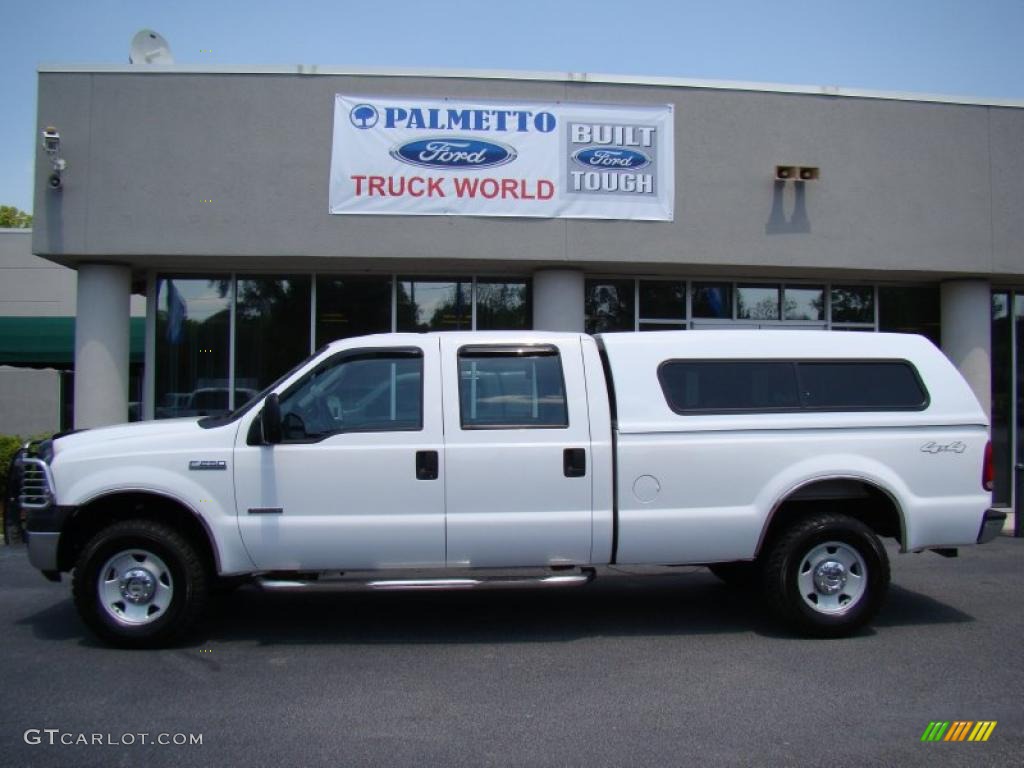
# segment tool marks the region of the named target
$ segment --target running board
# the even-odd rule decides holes
[[[551,575],[540,577],[501,577],[476,579],[460,578],[385,579],[364,581],[353,579],[279,579],[257,578],[256,583],[262,588],[271,592],[323,592],[465,590],[469,589],[486,590],[528,588],[560,588],[586,585],[595,578],[594,569],[582,569],[578,572],[567,575]]]

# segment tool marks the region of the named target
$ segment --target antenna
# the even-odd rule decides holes
[[[163,36],[151,29],[142,29],[133,36],[129,58],[129,64],[155,64],[170,65],[175,63],[169,44]]]

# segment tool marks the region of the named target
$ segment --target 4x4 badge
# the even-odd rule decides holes
[[[946,444],[939,444],[933,441],[925,444],[919,449],[923,452],[934,454],[949,452],[960,454],[965,453],[966,446],[961,440]]]

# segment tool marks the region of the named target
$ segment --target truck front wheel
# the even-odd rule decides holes
[[[167,644],[180,637],[201,615],[207,598],[209,579],[206,569],[194,545],[174,529],[150,520],[129,520],[116,523],[98,532],[83,549],[76,564],[73,582],[74,603],[84,623],[104,641],[123,647],[153,647]]]
[[[803,634],[824,637],[848,636],[864,625],[876,614],[884,599],[890,579],[889,563],[884,547],[871,529],[859,520],[844,515],[825,513],[798,521],[779,536],[769,550],[764,563],[764,588],[769,605],[778,616]]]

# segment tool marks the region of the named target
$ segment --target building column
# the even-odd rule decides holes
[[[74,428],[87,428],[125,422],[128,417],[128,399],[131,273],[127,266],[99,264],[83,264],[78,267],[77,282],[77,311],[75,339]]]
[[[991,288],[988,280],[971,279],[944,282],[941,286],[941,333],[942,349],[964,377],[974,392],[986,414],[991,414]]]
[[[582,272],[577,270],[545,269],[536,271],[533,276],[533,326],[535,330],[573,332],[584,332],[585,304],[584,277]]]

